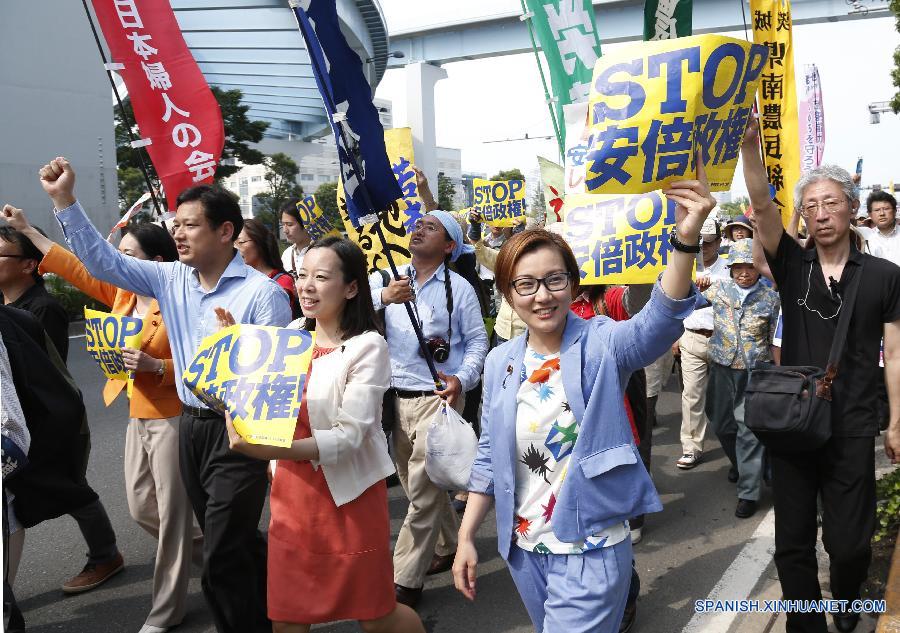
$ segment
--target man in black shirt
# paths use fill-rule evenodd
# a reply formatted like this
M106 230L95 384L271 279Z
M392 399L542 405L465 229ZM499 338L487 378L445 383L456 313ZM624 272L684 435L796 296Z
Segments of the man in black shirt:
M832 394L832 437L821 449L787 454L770 453L773 472L775 519L775 561L785 600L817 600L821 598L815 549L817 536L817 495L821 492L823 544L830 557L831 590L835 600L857 600L871 560L870 542L875 524L874 439L878 432L876 386L879 373L879 350L882 337L891 414L884 450L894 462L900 460L900 268L888 261L860 253L850 239L850 222L859 205L858 194L849 174L839 167L824 166L803 174L795 189L795 201L811 235L806 249L785 233L778 208L772 199L760 153L757 124L751 122L742 147L744 173L758 227L754 237L760 240L781 296L784 317L782 364L825 367L848 284L862 274ZM790 613L787 619L787 632L824 633L827 629L824 613ZM854 630L860 616L846 612L833 614L836 628L843 633Z
M69 317L62 305L48 293L44 286L44 280L37 270L43 255L23 234L9 226L1 226L0 231L0 292L3 296L4 304L30 312L36 317L50 338L64 362L67 360Z

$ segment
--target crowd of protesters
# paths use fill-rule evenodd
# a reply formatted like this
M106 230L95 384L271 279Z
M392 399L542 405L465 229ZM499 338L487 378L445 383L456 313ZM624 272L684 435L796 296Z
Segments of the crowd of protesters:
M874 441L880 432L890 460L900 461L900 240L895 197L873 191L861 212L857 183L844 169L829 165L807 172L796 184L794 219L785 231L759 154L757 124L750 123L741 150L751 209L727 224L718 221L701 160L696 180L674 182L664 194L677 205L668 264L654 285L581 287L578 261L559 231L530 221L512 229L485 228L477 212L464 219L437 208L422 172L416 174L426 213L416 221L410 242L411 261L396 279L385 270L368 274L365 255L353 241L334 236L311 242L293 203L279 217L287 250L263 222L244 219L233 196L216 186L200 185L180 193L171 232L154 224L130 224L116 249L95 229L76 198L75 170L63 157L49 161L39 172L68 247L53 243L14 206L3 206L0 239L0 380L3 428L4 623L10 632L26 628L12 591L27 528L69 514L76 519L89 549L87 563L62 589L70 594L92 590L123 569L125 563L104 507L85 477L90 444L83 397L66 369L69 318L43 286L43 273L55 273L118 314L140 318L145 325L141 348L123 350L124 364L135 376L125 434L124 479L129 512L158 542L151 603L141 633L161 633L182 623L192 562L202 568L202 591L218 632L308 631L312 624L355 619L366 632L425 631L417 612L426 576L451 571L455 586L468 600L476 597L478 562L475 534L493 506L496 515L497 545L536 631L611 633L633 628L640 585L631 550L643 537L644 515L663 509L649 472L658 398L677 361L681 378L680 458L666 467L688 472L704 459L711 429L729 461L728 479L736 484L736 518L753 517L766 480L771 485L775 511L775 561L786 600L821 599L816 554L818 521L830 561L833 598L853 601L867 577L875 522ZM178 379L206 336L234 323L310 329L317 333L293 442L286 448L246 443L228 415L209 409ZM750 372L769 363L824 367L850 285L858 286L833 394L832 437L819 449L789 456L766 448L744 422ZM445 402L471 422L481 437L467 488L449 493L431 481L425 465L429 424ZM391 552L386 482L395 474L410 504ZM826 632L826 615L791 613L788 631ZM838 631L853 631L859 614L832 613ZM109 380L102 391L107 406L123 391L123 381ZM258 528L267 495L272 508L266 539ZM423 350L410 321L410 313L425 336ZM434 361L441 388L436 388L426 354Z

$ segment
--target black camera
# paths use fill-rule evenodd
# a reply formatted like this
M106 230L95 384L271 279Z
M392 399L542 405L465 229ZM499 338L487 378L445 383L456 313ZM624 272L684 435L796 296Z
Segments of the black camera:
M426 344L435 362L439 363L443 363L448 360L450 352L450 344L443 337L433 337L426 339ZM423 355L421 349L420 350L420 355Z

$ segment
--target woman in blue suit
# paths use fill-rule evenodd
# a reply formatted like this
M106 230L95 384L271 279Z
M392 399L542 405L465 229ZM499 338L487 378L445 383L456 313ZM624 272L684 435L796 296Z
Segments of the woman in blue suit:
M682 320L693 311L697 293L690 279L702 224L714 206L702 165L698 163L698 180L674 182L664 193L675 206L676 224L667 266L644 309L629 321L615 322L602 316L586 322L568 311L570 303L578 293L579 266L571 249L560 236L541 230L523 232L510 239L499 252L495 270L496 285L528 327L526 333L494 349L485 361L481 440L469 483L469 499L459 533L459 544L453 568L455 586L469 599L475 599L477 554L473 539L491 504L495 504L499 546L537 633L618 632L631 576L632 555L627 518L663 509L634 444L623 402L623 389L631 373L660 357L683 332Z

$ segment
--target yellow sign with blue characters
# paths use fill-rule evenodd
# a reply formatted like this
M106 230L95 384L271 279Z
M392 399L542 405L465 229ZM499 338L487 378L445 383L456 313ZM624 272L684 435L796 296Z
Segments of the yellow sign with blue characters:
M304 330L261 326L233 325L205 338L194 358L182 374L183 383L209 407L222 413L229 412L236 430L248 443L287 447L292 443L313 348L314 333Z
M696 153L701 151L711 191L724 191L730 189L744 133L768 54L766 46L717 35L702 35L668 40L641 43L602 57L595 66L589 104L590 139L585 157L585 192L597 194L639 194L667 188L675 180L696 179Z

